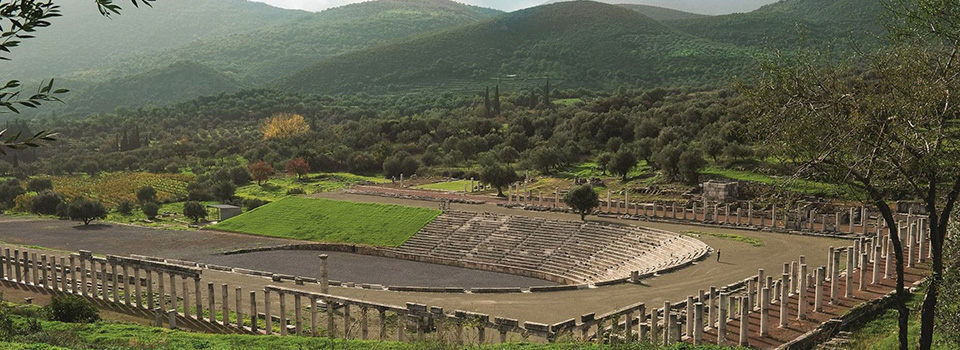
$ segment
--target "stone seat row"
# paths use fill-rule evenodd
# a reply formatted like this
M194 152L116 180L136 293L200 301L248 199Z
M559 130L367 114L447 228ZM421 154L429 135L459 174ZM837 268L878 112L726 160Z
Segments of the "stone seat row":
M542 271L561 275L575 281L587 283L630 276L631 271L651 272L682 264L700 256L710 248L697 240L672 233L646 228L482 213L446 212L425 227L416 235L396 249L398 252L463 261Z

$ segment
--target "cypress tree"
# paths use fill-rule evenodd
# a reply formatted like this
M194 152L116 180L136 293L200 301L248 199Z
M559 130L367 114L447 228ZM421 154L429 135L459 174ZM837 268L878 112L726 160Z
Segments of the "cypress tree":
M494 115L499 116L501 112L501 105L500 100L499 85L495 86L494 107Z
M551 94L551 90L549 78L546 83L546 85L544 89L544 104L548 106L548 108L551 104L550 96Z
M490 116L490 107L491 109L490 102L490 94L489 87L486 87L484 98L484 115L488 117Z
M536 109L537 107L537 98L535 90L532 86L529 90L530 100L529 99L531 109Z

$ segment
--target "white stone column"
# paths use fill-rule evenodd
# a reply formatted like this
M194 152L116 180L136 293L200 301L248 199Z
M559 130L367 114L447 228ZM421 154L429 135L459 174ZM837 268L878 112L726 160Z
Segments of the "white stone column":
M769 325L770 321L769 316L769 310L768 306L765 301L769 299L770 289L769 287L765 287L760 290L761 294L760 303L761 303L760 310L760 331L759 333L760 337L767 337L769 334Z
M325 254L318 255L320 262L320 279L321 293L328 294L329 292L328 266L328 261L329 255Z
M743 347L749 347L749 335L748 331L749 325L749 316L748 311L750 307L746 298L742 298L740 304L740 338L739 345Z
M852 277L854 262L853 246L848 246L846 251L847 261L847 267L845 277L845 291L844 298L852 298L853 294L853 282Z
M720 292L717 319L717 344L720 345L724 344L726 339L726 325L728 320L727 311L727 302L728 296L727 292Z
M823 312L822 304L823 306L823 283L825 279L824 274L825 272L822 266L816 270L815 275L815 295L814 312Z
M798 302L798 319L802 320L806 318L807 302L807 264L802 264L799 271L800 273L799 283Z
M788 288L786 288L788 284L786 281L789 279L789 275L785 272L782 276L783 286L785 288L781 288L780 299L779 297L780 307L780 318L779 327L782 328L788 326L788 313L789 297Z

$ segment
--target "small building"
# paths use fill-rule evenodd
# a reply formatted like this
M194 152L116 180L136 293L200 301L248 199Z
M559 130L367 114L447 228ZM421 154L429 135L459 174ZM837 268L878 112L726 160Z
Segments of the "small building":
M217 204L215 205L208 205L208 207L217 209L219 213L219 217L218 221L223 221L238 215L242 214L242 209L236 206L224 204Z
M739 196L738 183L734 182L721 182L709 181L701 184L703 198L708 201L723 202L728 202L735 201Z

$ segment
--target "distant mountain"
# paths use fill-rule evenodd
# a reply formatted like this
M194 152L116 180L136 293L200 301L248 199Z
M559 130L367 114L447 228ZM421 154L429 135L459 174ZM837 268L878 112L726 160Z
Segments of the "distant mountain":
M403 38L442 29L469 24L503 14L499 11L466 5L447 0L379 0L348 5L301 17L288 23L233 34L207 37L155 55L147 55L125 60L111 67L103 67L109 75L116 76L153 68L174 60L191 60L222 71L248 84L257 84L269 81L303 67L309 63L346 52L367 48Z
M57 108L54 103L45 113L64 115L83 115L92 113L112 111L119 106L137 107L150 104L163 105L195 98L201 96L235 91L241 88L241 84L226 75L198 63L181 61L159 69L139 74L111 80L87 86L69 94L62 108Z
M647 5L633 4L619 4L619 6L636 11L658 21L686 20L703 18L709 16L660 7Z
M783 0L748 13L710 17L687 19L665 22L668 26L696 36L719 42L745 46L763 46L771 48L795 48L802 40L808 45L821 45L838 42L853 46L875 45L879 42L878 37L885 33L880 17L885 10L880 0Z
M645 5L677 10L691 13L707 15L716 15L747 12L755 10L765 5L777 2L777 0L600 0L598 1L611 4L640 5ZM546 3L553 3L565 1L584 1L582 0L551 0Z
M697 84L713 82L740 71L751 63L748 53L733 47L719 45L677 32L638 12L617 6L587 1L578 1L545 5L510 13L489 21L342 55L309 66L273 83L273 87L298 91L321 92L357 91L382 92L421 88L472 89L478 85L495 83L499 81L552 79L556 86L610 88L625 84L635 85L689 83Z
M10 79L20 79L28 83L45 78L55 77L114 61L116 57L154 53L164 49L181 46L191 41L213 35L232 33L287 22L306 14L302 11L283 10L263 4L241 0L165 0L153 2L153 8L143 6L139 9L130 6L129 1L122 4L124 10L121 15L105 18L100 15L93 1L56 1L60 5L63 16L51 19L52 26L38 30L36 38L26 40L8 56L13 60L0 63L0 75Z

